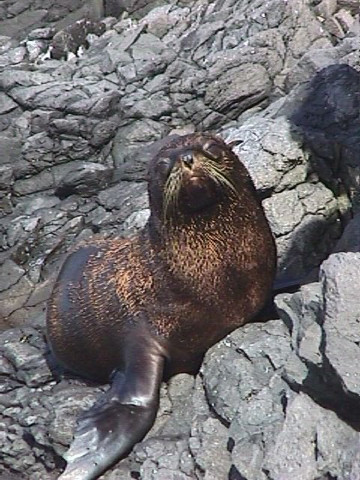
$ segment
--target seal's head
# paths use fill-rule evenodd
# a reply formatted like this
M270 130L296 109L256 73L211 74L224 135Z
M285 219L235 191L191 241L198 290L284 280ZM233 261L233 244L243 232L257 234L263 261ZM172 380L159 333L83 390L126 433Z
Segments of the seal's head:
M243 174L243 168L235 154L231 150L220 138L206 134L191 134L174 139L161 149L151 162L149 173L149 194L152 211L163 223L174 221L178 222L193 216L208 216L216 211L216 207L220 205L238 198L240 186L240 178Z

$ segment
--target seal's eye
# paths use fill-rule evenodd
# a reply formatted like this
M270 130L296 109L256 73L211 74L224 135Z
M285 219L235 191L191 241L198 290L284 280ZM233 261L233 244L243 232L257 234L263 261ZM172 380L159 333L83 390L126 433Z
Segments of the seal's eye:
M165 175L169 172L170 168L170 158L164 157L162 158L160 158L157 162L157 168L161 173Z
M223 150L220 145L214 142L209 142L204 145L203 149L206 156L208 156L211 160L218 161L216 160L221 160L222 156Z
M191 152L188 152L181 156L181 159L183 163L186 167L191 168L193 164L193 156Z

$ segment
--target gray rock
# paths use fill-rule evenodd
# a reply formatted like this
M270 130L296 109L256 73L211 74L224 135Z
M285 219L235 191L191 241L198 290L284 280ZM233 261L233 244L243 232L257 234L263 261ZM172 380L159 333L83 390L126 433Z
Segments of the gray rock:
M320 183L312 185L303 183L299 185L294 189L276 194L263 201L263 206L272 229L277 239L280 272L297 277L307 276L314 265L319 264L331 249L335 239L340 233L340 224L336 221L338 216L337 203L334 198L332 192Z
M26 48L28 55L29 61L32 62L39 58L40 54L46 51L47 47L46 43L44 41L38 40L30 40L26 42Z
M0 275L0 292L8 289L12 286L16 284L25 273L24 269L20 267L14 262L12 260L8 259L1 265L0 270L1 274Z
M0 35L0 52L1 54L7 51L11 48L17 44L17 42L13 40L12 40L10 36L2 35Z
M238 154L247 167L255 183L257 190L264 195L279 189L279 185L284 181L284 175L289 174L296 166L301 166L302 170L306 175L308 167L307 164L308 161L307 156L293 139L291 135L291 127L286 118L282 117L271 119L256 117L245 122L239 127L231 127L223 130L221 133L225 141L233 145L234 152ZM293 183L287 186L291 188L304 181L304 174L300 174L293 179Z
M167 115L172 112L172 106L170 100L166 96L159 94L154 94L148 98L136 102L134 106L130 108L128 114L130 117L141 118L158 119ZM124 108L124 101L120 103Z
M359 397L360 391L360 375L357 368L357 364L360 360L360 350L359 345L360 337L358 325L359 321L359 301L357 295L357 286L359 282L359 276L360 254L354 253L340 253L331 256L321 267L320 276L322 282L324 298L324 319L325 345L324 354L339 377L347 395L353 394Z
M39 1L4 1L0 8L0 32L22 36L23 42L4 36L0 38L0 139L2 154L0 161L0 263L5 274L0 277L0 329L25 323L34 326L8 329L0 341L0 424L0 478L56 478L65 466L62 457L70 441L76 415L92 403L101 390L69 377L60 379L43 342L44 310L60 261L74 243L95 233L129 235L144 225L149 214L145 180L148 161L167 141L169 132L177 134L190 124L193 130L214 130L231 143L250 171L277 237L280 274L292 279L304 276L331 253L352 208L357 213L359 113L358 105L359 35L356 18L358 5L349 0L313 2L273 0L208 2L203 0L167 2L77 0L47 1L46 16L38 15L45 6ZM109 479L237 479L260 480L299 478L360 479L357 412L360 406L356 367L359 343L356 310L356 257L331 257L322 267L321 282L305 285L295 294L285 293L275 299L281 320L245 326L209 351L195 383L189 375L179 375L161 389L161 403L155 427L127 458L103 476ZM42 52L55 35L82 18L99 20L104 10L118 17L126 10L132 15L105 21L107 32L81 40L88 49L74 59L51 60ZM358 250L355 218L336 249Z
M18 0L8 7L8 12L10 15L11 16L15 16L21 13L29 8L30 4L29 0L21 1Z
M254 64L245 64L227 71L212 82L207 89L205 97L205 104L209 106L214 110L220 113L225 113L230 118L235 118L245 110L267 98L269 94L271 86L270 80L266 71L262 66Z
M0 115L2 115L11 111L17 108L17 104L9 97L4 93L0 93Z
M149 13L142 18L141 22L146 24L148 32L160 38L162 37L175 25L178 18L176 14L177 9L173 9L170 5L164 5L152 9Z
M211 406L225 422L232 422L236 416L240 404L247 398L262 390L267 385L275 370L281 367L290 353L289 340L287 329L281 321L271 321L266 324L248 325L238 330L210 349L205 358L202 369L207 397Z
M300 224L305 214L304 209L295 190L291 190L280 193L269 199L265 199L263 203L266 214L273 232L277 237L294 231L295 227Z
M312 480L322 475L330 475L336 478L349 478L349 467L345 452L351 450L353 458L357 458L356 446L359 441L359 433L340 421L335 414L318 406L306 396L301 394L288 404L286 417L283 427L275 442L270 448L263 464L263 468L268 472L268 478L287 479L290 474L293 479L306 480Z
M98 206L89 212L86 216L86 224L91 223L93 231L99 231L105 226L114 223L114 219L113 215L104 208L102 206Z
M29 178L19 179L16 183L14 187L14 194L20 196L26 195L38 192L43 192L46 190L48 190L54 186L54 182L53 175L48 171L45 170L40 173Z
M316 7L316 13L326 18L328 18L332 16L336 11L337 7L337 1L335 0L322 0Z
M314 354L320 346L317 342L316 335L312 336L307 333L308 328L313 329L316 325L320 325L320 321L323 305L322 289L320 283L310 283L301 287L299 292L292 294L286 293L275 296L275 302L278 312L290 331L292 338L292 348L299 353L299 349L308 336L312 338L317 347Z
M146 208L139 211L134 212L127 217L124 222L121 228L121 233L124 235L132 235L140 230L145 226L148 219L150 215L150 209Z
M2 334L3 350L3 354L10 363L18 371L17 380L24 383L29 387L39 387L52 380L52 375L44 357L44 348L39 349L37 345L31 345L32 337L36 337L38 333L30 328L28 328L24 333L22 337L11 336L10 339L6 332Z
M105 3L105 13L107 16L118 17L122 14L125 9L125 5L124 7L122 0L107 0Z
M0 196L1 198L4 194L9 193L14 182L14 171L13 167L9 164L4 164L6 165L0 165Z
M89 143L92 146L97 148L105 145L112 139L115 134L116 130L116 123L109 121L101 121L96 124L93 129Z
M50 40L54 35L56 30L52 27L45 27L43 28L38 28L31 31L28 35L29 40Z
M228 429L218 420L214 418L198 418L192 425L191 437L189 443L190 449L195 461L195 463L200 472L205 472L204 478L208 480L213 480L221 478L226 478L231 466L231 458L230 454L227 450L228 434Z
M6 164L7 163L15 163L19 157L21 153L21 139L17 137L9 137L4 135L0 135L1 151L0 163Z
M111 181L113 170L103 165L89 162L88 163L84 163L73 170L70 170L60 181L57 186L55 193L58 197L62 199L73 194L78 194L84 196L90 196L105 188Z
M146 183L136 183L124 182L104 190L98 194L98 201L106 210L118 210L121 215L125 220L134 210L145 207L147 206Z
M18 310L25 305L31 291L33 287L33 283L26 276L22 276L18 281L11 286L11 296L9 296L9 290L5 290L0 293L0 318L10 318L12 314ZM9 321L9 325L12 325L11 321Z

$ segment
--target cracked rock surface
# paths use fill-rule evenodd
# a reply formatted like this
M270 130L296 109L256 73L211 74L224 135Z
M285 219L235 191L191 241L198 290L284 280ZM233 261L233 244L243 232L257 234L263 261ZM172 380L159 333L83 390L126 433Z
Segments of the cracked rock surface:
M319 282L304 286L295 294L280 294L276 298L280 319L251 324L237 330L209 350L197 378L181 373L162 386L160 410L155 425L143 441L135 447L129 456L101 478L177 479L213 478L287 479L290 471L293 479L337 478L353 480L360 474L358 409L360 405L359 376L356 359L360 354L358 334L358 304L354 291L360 280L360 253L337 253L322 264ZM40 321L38 327L24 327L5 331L1 336L1 416L4 429L1 446L4 457L1 468L5 472L26 473L27 478L55 478L63 465L62 456L71 440L71 432L80 411L89 407L104 387L96 387L72 378L59 379L46 349Z
M327 5L323 2L315 7L309 2L262 1L252 2L178 2L171 5L160 5L140 16L101 17L101 29L88 35L75 54L70 50L58 59L48 58L54 50L54 38L63 28L77 40L76 23L42 27L30 31L20 42L16 37L2 36L0 44L0 141L2 151L0 167L0 276L13 283L0 294L0 323L3 327L23 324L41 312L59 261L74 241L94 233L108 234L130 232L142 226L147 219L146 175L148 160L168 135L199 130L212 130L223 136L241 157L254 179L278 244L280 277L306 277L329 254L350 216L350 209L358 210L359 102L358 18L350 4ZM343 37L339 37L326 27L326 21L345 9L352 19ZM37 55L29 47L35 40L43 44Z
M147 162L172 135L209 130L222 136L242 159L253 178L277 243L279 255L279 281L312 279L297 292L277 295L278 319L244 326L210 349L197 376L178 375L162 386L160 410L154 427L132 453L101 478L112 479L301 480L329 479L350 480L360 478L359 435L360 378L359 371L359 257L360 59L359 2L340 0L245 0L180 0L171 2L131 0L52 2L4 0L0 6L0 439L0 479L56 479L65 465L62 457L69 444L77 414L90 406L105 386L89 385L79 379L62 376L48 351L44 336L45 305L62 259L73 243L97 233L131 235L144 225L149 215L146 187Z

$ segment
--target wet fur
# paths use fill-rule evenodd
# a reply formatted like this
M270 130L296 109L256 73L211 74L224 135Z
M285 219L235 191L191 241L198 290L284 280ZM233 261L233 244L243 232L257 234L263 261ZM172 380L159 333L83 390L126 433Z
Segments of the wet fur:
M57 357L69 368L91 378L107 381L110 373L121 361L121 355L111 353L122 347L116 338L127 323L145 322L150 334L160 337L168 352L168 360L175 365L178 361L185 370L187 361L191 364L192 360L233 329L246 323L262 306L270 290L275 266L275 252L273 240L250 178L246 170L233 153L221 140L216 138L217 142L226 154L224 175L233 186L223 185L227 196L207 214L186 215L178 209L176 196L171 193L166 205L166 193L158 182L155 159L150 166L150 205L155 204L149 221L143 232L131 239L93 239L83 245L72 256L82 256L85 247L93 248L83 266L81 278L69 281L64 294L64 283L60 275L49 307L49 334ZM177 147L213 139L213 137L191 136L178 138L160 152L160 156ZM67 296L74 307L66 313L60 300ZM204 169L206 174L212 173L211 167ZM77 353L79 344L83 345L81 353ZM164 218L164 204L168 211ZM78 312L74 321L74 309ZM66 330L70 322L71 332Z

